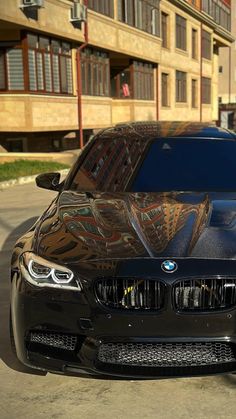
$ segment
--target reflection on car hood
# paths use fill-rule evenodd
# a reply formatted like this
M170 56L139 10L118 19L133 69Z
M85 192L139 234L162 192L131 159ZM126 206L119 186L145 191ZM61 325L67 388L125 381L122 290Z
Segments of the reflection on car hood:
M236 229L235 225L236 207L236 194L220 196L216 194L198 193L120 193L113 194L107 193L96 193L92 195L68 191L64 191L60 196L56 207L52 208L42 222L38 234L38 254L53 260L68 263L76 263L84 260L122 258L155 257L192 257L231 258L236 256Z

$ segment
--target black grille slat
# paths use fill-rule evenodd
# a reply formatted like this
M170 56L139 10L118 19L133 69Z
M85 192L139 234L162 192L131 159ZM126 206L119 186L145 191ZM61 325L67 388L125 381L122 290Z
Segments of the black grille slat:
M113 279L113 293L115 305L119 304L118 303L118 300L117 289L115 285L115 281Z
M232 344L227 342L199 342L149 343L131 343L122 342L120 343L102 343L99 348L97 357L100 362L108 364L129 366L138 367L176 367L199 366L205 366L209 365L236 362L235 355L235 350Z
M137 280L136 279L135 283L134 287L135 286L134 290L135 294L135 304L137 307L141 307L140 301L139 288L139 284ZM130 298L132 295L132 293L130 293Z
M221 290L220 303L221 307L225 306L224 305L224 282L225 282L223 279L223 285Z
M215 280L211 279L211 286L210 290L209 303L212 308L214 308L213 301L213 293L214 285L214 281Z
M202 302L202 307L204 310L205 306L205 289L206 283L205 285L205 280L202 280L201 283L202 295L202 299L201 304Z
M147 281L147 304L146 308L150 307L149 306L150 296L149 281L148 279Z
M175 308L179 311L206 311L211 310L227 309L235 305L236 305L236 279L228 278L193 278L179 281L173 285L173 299Z
M147 294L147 280L144 280L144 302L146 309L148 307Z
M235 293L235 287L236 289L235 285L232 289L231 300L231 304L233 304L234 300L236 300L235 296L236 298Z
M213 281L213 301L214 301L212 305L212 308L215 309L216 307L216 302L217 286L215 278Z
M106 279L98 279L95 283L95 292L99 301L104 305L111 308L127 309L132 310L158 310L164 307L164 290L165 286L161 281L154 280L131 278L110 278Z
M155 307L156 309L160 309L160 299L157 299L157 295L161 295L160 284L160 282L156 282L155 280ZM157 288L159 289L156 289Z

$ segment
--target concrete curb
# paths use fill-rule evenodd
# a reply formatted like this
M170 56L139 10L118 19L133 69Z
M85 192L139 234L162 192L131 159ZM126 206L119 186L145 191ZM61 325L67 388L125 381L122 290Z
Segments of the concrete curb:
M37 174L30 176L20 177L16 179L7 180L7 181L0 182L0 191L17 185L21 185L33 182L38 175L39 174ZM65 175L63 176L67 175L70 169L64 169L59 171L58 171L62 176Z

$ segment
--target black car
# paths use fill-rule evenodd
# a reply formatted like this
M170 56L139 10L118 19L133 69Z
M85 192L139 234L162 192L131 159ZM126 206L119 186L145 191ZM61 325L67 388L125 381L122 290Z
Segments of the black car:
M236 134L209 124L174 122L140 122L120 125L101 131L89 141L65 180L59 184L59 173L42 174L37 179L38 186L58 191L57 196L32 228L18 240L13 251L11 271L11 328L18 358L24 365L48 371L72 372L130 377L153 377L197 375L236 372Z

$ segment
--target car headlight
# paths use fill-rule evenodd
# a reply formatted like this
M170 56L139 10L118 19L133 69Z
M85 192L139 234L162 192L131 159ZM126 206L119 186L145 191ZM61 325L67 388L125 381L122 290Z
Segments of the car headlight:
M48 287L68 289L79 291L81 290L81 285L79 280L75 278L74 273L68 268L49 261L31 252L27 252L22 255L20 261L20 265L21 271L27 281L34 285L41 287Z

